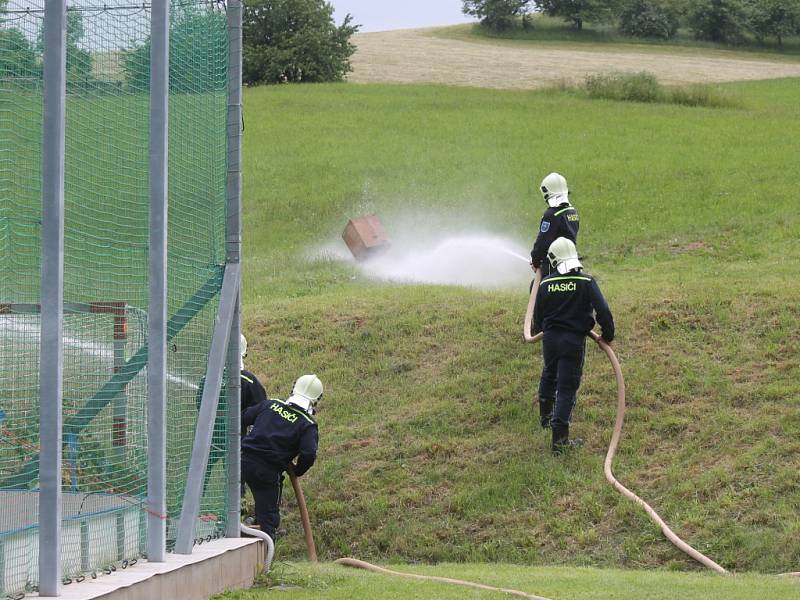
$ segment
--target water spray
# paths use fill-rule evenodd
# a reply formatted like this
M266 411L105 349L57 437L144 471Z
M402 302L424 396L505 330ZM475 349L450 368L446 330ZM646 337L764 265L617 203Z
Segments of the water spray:
M515 252L506 248L498 248L498 250L513 257L517 258L527 264L530 264L530 259Z
M484 250L498 252L511 256L529 264L530 260L518 253L496 242L492 243L488 239L475 239L449 238L440 244L433 252L440 252L445 250L467 246L471 247L476 246Z
M506 237L489 232L462 228L458 231L444 232L426 225L443 221L441 216L427 215L418 222L396 225L391 244L377 215L369 215L349 220L342 236L350 254L355 260L355 267L368 278L399 283L421 283L441 285L454 285L487 289L509 286L517 286L528 279L530 272L527 267L530 260L523 255L525 251L520 243ZM320 252L327 257L350 258L339 248L328 246Z

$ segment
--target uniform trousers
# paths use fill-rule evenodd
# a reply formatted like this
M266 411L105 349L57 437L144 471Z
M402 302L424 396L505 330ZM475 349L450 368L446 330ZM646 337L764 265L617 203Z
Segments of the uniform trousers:
M282 494L283 480L283 469L260 458L256 454L244 450L242 454L241 465L243 479L254 495L256 519L262 531L268 534L274 541L276 532L280 523L280 515L279 508Z
M586 335L575 332L557 329L549 329L544 332L543 341L543 360L544 364L539 387L539 397L548 400L556 400L550 424L555 427L569 425L572 411L576 401L577 392L580 385L585 355Z

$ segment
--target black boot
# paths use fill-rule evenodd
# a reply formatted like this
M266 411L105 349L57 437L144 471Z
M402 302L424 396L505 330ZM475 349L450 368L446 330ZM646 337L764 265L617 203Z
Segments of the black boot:
M550 422L552 417L554 404L555 400L541 397L539 399L539 408L540 424L543 429L551 428Z
M552 425L552 444L551 449L554 454L560 454L571 449L576 448L583 445L584 440L580 438L569 439L569 425Z

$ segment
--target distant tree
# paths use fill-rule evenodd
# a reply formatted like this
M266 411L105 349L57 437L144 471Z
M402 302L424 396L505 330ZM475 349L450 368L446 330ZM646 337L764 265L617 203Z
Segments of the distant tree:
M179 93L200 93L223 89L227 86L224 74L227 67L227 54L220 50L224 44L227 23L225 14L217 10L201 10L191 5L173 7L170 14L169 51L170 90ZM151 44L149 36L142 44L126 52L123 57L123 67L126 83L132 89L142 91L149 89L150 81L150 64Z
M741 41L744 36L747 20L747 7L744 0L697 0L691 5L688 16L689 20L689 25L697 39L726 43L736 43Z
M41 68L36 49L23 32L16 28L4 27L8 8L8 0L0 0L0 78L23 79L32 79L40 76Z
M84 81L91 76L92 58L90 52L79 46L85 36L85 29L81 12L69 9L66 14L66 61L67 81L68 85L80 81ZM36 49L38 53L44 55L44 30L42 25L39 30L37 37Z
M66 59L68 76L77 79L84 80L91 76L92 62L91 53L78 45L83 41L85 35L85 31L82 14L77 11L68 11L66 17L66 46L67 52Z
M747 28L761 41L768 37L775 37L781 47L785 37L800 34L800 0L749 0L747 15Z
M569 22L578 30L582 29L584 23L588 21L600 23L605 22L612 22L618 15L620 8L621 0L536 0L536 5L547 15L564 19Z
M668 39L676 35L680 22L680 10L671 0L629 0L620 13L620 31L627 35L638 37Z
M275 83L291 81L319 82L340 81L352 69L350 59L356 47L350 42L351 36L358 31L359 25L353 24L351 15L346 15L342 24L337 26L334 21L332 4L323 0L252 0L246 3L243 16L244 54L243 80L247 83Z
M523 18L522 25L527 29L530 25L527 16L533 5L532 0L463 0L462 12L467 15L473 16L479 19L481 24L490 29L497 31L507 30L513 27L519 17Z
M0 32L0 78L33 78L38 76L40 72L40 67L37 53L33 45L20 30L12 28L8 29L2 28Z

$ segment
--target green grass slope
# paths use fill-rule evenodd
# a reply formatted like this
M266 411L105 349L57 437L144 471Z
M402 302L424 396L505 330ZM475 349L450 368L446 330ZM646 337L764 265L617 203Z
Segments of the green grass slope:
M582 221L580 247L588 270L598 277L617 319L619 353L627 380L629 410L616 467L617 477L647 500L689 542L731 570L777 572L800 568L800 370L797 359L800 304L796 152L799 80L729 85L742 108L715 109L593 101L562 92L507 92L439 87L329 85L258 88L245 92L244 324L250 345L249 366L263 377L272 396L286 396L296 375L316 371L325 383L319 462L303 480L322 560L345 555L388 561L493 561L545 565L698 568L668 543L641 510L609 488L601 471L614 417L615 383L604 355L591 348L574 417L574 432L588 440L587 448L563 459L549 456L547 436L536 428L532 405L541 366L540 348L521 344L521 323L527 300L527 283L502 291L370 282L349 264L307 260L307 251L338 236L348 217L377 210L389 230L402 219L453 233L467 224L532 242L543 206L536 187L551 169L567 175ZM280 556L301 557L304 552L299 519L290 498Z

